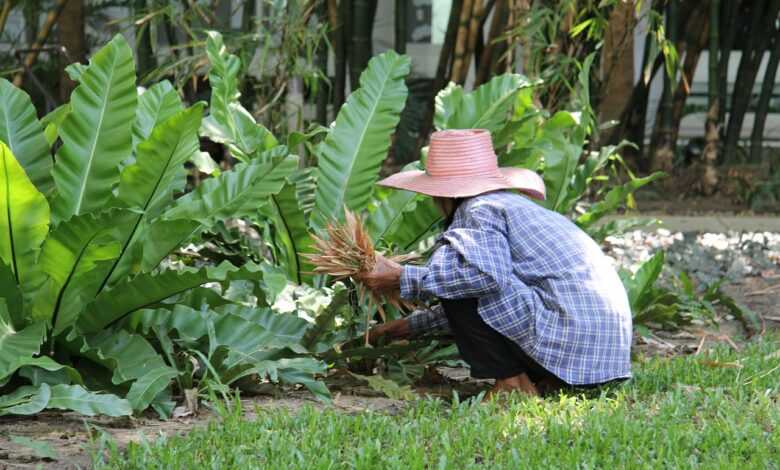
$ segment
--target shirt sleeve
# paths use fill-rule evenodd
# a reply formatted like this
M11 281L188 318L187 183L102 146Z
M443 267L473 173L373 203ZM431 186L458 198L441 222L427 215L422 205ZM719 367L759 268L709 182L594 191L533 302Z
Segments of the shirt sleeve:
M405 299L418 299L427 300L433 298L455 299L476 298L495 293L511 283L513 271L511 254L506 237L503 218L487 211L474 210L465 219L461 227L448 230L442 236L443 245L435 251L426 266L404 266L400 280L401 297Z
M416 310L406 318L407 318L412 336L417 336L432 332L451 333L449 322L445 314L441 305L436 305L430 308L425 308Z

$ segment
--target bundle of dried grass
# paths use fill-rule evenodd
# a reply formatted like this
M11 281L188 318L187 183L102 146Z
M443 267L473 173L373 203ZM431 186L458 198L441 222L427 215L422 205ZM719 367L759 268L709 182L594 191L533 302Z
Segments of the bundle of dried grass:
M337 279L353 278L358 288L358 294L361 302L368 296L369 302L377 307L383 322L386 318L382 305L386 302L398 308L411 306L399 298L397 294L381 295L367 289L360 281L360 275L373 271L376 263L376 251L373 243L361 220L360 216L345 209L345 220L344 224L330 223L326 229L327 237L323 239L313 234L315 253L302 255L314 265L314 273L328 274ZM415 255L394 255L387 258L400 263L414 259Z

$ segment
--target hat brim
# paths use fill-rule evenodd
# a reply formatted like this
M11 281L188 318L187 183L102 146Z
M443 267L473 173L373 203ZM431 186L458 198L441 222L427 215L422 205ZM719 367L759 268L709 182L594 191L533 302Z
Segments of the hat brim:
M378 185L411 191L431 196L440 197L461 198L470 197L492 191L504 189L514 189L536 199L543 200L545 196L545 187L542 179L537 173L527 169L515 168L499 168L497 174L493 175L459 177L433 177L423 171L416 170L397 173L379 181Z

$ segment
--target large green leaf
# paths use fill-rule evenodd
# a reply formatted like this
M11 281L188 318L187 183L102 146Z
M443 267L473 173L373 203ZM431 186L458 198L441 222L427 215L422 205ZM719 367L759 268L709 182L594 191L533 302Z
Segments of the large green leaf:
M13 392L4 396L0 396L0 416L7 415L34 415L45 409L51 397L51 388L45 383L38 386L26 386L20 387Z
M47 141L44 135L42 126L37 118L35 109L28 95L23 91L15 87L7 80L0 78L0 141L5 142L16 157L31 181L39 191L48 195L54 187L51 175L52 160Z
M18 283L24 285L28 283L33 273L40 248L48 232L49 220L49 206L43 194L38 191L6 145L0 141L0 260L10 266Z
M313 271L313 266L300 255L311 251L313 241L309 233L304 210L300 205L298 199L299 190L296 183L300 181L307 182L306 172L298 171L290 176L287 183L278 194L271 196L271 204L267 205L269 214L274 226L275 245L279 248L282 264L286 270L288 279L299 284L310 277L307 273Z
M205 49L212 67L209 73L209 82L211 86L211 101L210 106L211 114L203 123L202 133L216 142L227 144L233 156L243 161L250 159L258 152L270 149L278 144L272 134L264 127L256 122L249 112L244 109L238 101L240 94L238 90L238 77L241 67L241 63L238 57L228 52L224 44L221 34L215 31L209 31Z
M225 308L219 313L207 310L196 310L178 305L171 311L162 309L138 311L133 316L131 322L135 327L147 332L152 329L169 334L175 330L180 342L190 348L197 347L210 356L219 349L227 349L227 356L221 365L225 380L229 383L249 374L258 374L263 377L267 376L274 382L280 381L291 384L303 384L320 399L327 400L330 395L325 385L314 378L314 374L323 373L327 368L322 361L304 357L283 357L291 354L287 348L303 350L300 342L309 323L292 314L277 314L267 309L252 309L244 307Z
M217 220L256 214L258 206L270 195L278 193L284 185L287 177L297 168L298 160L297 156L288 156L267 162L257 161L237 165L234 170L222 173L218 177L205 180L193 191L177 200L175 204L163 214L162 218L166 220L184 219L197 221L205 225L211 225Z
M497 76L470 93L465 93L460 86L451 84L436 96L436 109L434 121L437 129L468 129L475 128L488 129L493 133L497 132L506 124L508 115L514 105L516 93L521 89L534 86L539 82L533 82L521 75L515 74L506 74Z
M120 246L117 240L119 235L131 221L134 213L122 210L111 210L96 215L88 214L73 217L61 223L51 233L44 243L39 262L40 270L48 276L45 284L34 292L33 314L35 318L54 322L54 334L58 334L73 323L87 302L91 301L110 267L110 263L119 255Z
M316 208L310 221L315 229L321 230L329 220L342 217L343 206L355 211L363 210L369 203L381 164L388 152L392 135L399 120L407 95L407 89L403 79L409 73L410 61L408 57L399 55L391 50L371 59L360 79L360 88L351 94L346 103L339 112L334 125L326 137L317 147L318 166Z
M403 251L407 251L411 249L425 237L437 229L442 218L441 214L431 198L419 195L411 192L398 190L389 190L384 193L382 198L378 199L367 218L367 229L374 240L383 240L397 246Z
M84 415L91 416L98 415L115 416L128 416L132 414L132 408L129 402L114 395L91 392L78 385L69 385L62 384L51 387L51 397L47 405L48 408L67 410L72 410Z
M66 103L59 106L50 112L41 119L41 124L44 128L44 135L49 146L53 145L59 135L59 129L71 110L70 103ZM51 183L52 189L54 185L52 179Z
M666 174L661 172L657 172L643 178L633 178L622 185L613 188L608 191L604 198L588 209L588 211L581 215L576 219L576 223L580 228L587 229L623 204L632 193L643 186L666 176Z
M118 284L111 289L107 289L100 293L93 303L87 306L85 312L79 317L78 328L85 333L94 333L122 318L136 310L149 307L175 295L209 282L222 281L234 279L261 279L262 271L248 267L238 268L226 262L214 267L208 267L198 270L166 271L158 275L144 274L139 274L132 279Z
M152 86L139 96L135 122L133 128L133 148L151 136L153 129L183 109L183 105L180 96L174 87L166 79Z
M23 312L23 301L22 294L17 283L14 275L10 267L0 262L0 300L5 300L8 312L9 321L12 326L17 329L22 328L25 324Z
M125 233L122 234L120 255L114 263L101 287L114 284L131 270L134 263L138 262L141 255L138 246L145 226L144 221L157 215L172 202L174 191L182 191L187 180L183 166L198 150L197 131L200 125L203 108L201 103L177 113L155 128L150 137L138 145L136 162L124 168L121 174L118 195L128 206L139 211Z
M102 332L93 336L81 336L83 343L80 349L81 354L113 371L112 382L117 385L131 382L127 397L133 409L139 411L147 408L157 395L168 387L172 378L177 375L177 371L167 365L163 359L146 339L141 336L121 330L115 331L111 330Z
M135 71L131 49L123 37L118 34L104 47L94 55L71 97L71 110L59 130L63 143L58 153L52 174L58 193L53 203L52 211L56 221L62 221L73 215L79 215L103 208L112 196L112 188L119 180L119 164L131 154L132 126L135 116L137 94L135 86Z
M34 356L38 354L41 343L45 340L46 326L41 322L33 324L17 332L13 327L6 305L5 299L0 299L0 380L4 379L21 367L33 362Z
M131 268L131 273L144 272L149 272L157 268L162 261L175 249L194 237L204 229L213 224L213 222L205 225L197 221L187 219L167 220L159 218L147 224L142 230L141 241L132 248L138 249L129 257L135 261L140 255L140 261L136 261Z
M566 201L571 181L576 169L582 150L581 146L571 143L565 135L557 133L547 136L536 145L544 154L544 170L543 175L546 191L546 199L542 204L549 209L560 212L566 212Z

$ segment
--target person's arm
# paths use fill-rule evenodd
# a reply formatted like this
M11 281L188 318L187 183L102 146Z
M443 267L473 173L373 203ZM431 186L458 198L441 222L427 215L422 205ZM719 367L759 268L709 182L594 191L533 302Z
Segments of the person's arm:
M432 297L450 299L476 298L497 292L510 283L513 270L511 254L503 228L503 219L494 216L490 213L476 212L469 217L466 228L449 229L443 236L444 245L435 252L425 266L403 265L400 275L400 287L401 297L405 299L424 299Z
M438 304L430 308L423 308L416 310L406 318L411 336L418 336L430 333L451 333L449 322L443 309L442 305Z
M431 308L422 308L416 310L408 316L404 318L387 322L376 326L370 330L369 336L369 340L372 344L376 344L377 340L382 337L390 339L405 339L410 337L421 336L430 333L451 333L449 323L441 305L436 305Z

